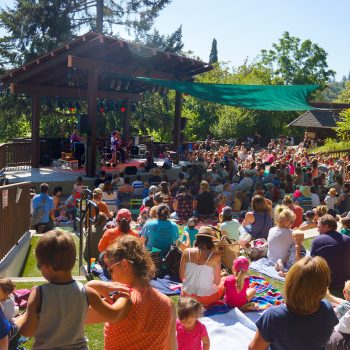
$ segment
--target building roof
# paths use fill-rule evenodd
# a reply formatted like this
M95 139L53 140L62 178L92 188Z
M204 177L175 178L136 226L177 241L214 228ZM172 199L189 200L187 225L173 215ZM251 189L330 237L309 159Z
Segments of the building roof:
M345 109L350 108L350 104L339 104L319 103L311 102L310 105L317 108L322 108L324 109L318 109L310 110L304 113L297 118L288 125L290 127L297 127L320 128L331 129L336 127L336 121L339 120L339 113ZM324 108L329 108L328 111Z
M98 90L104 92L106 96L113 96L113 93L123 94L139 94L148 90L153 91L157 88L143 82L132 79L138 76L162 79L167 79L187 81L192 80L195 75L211 70L212 66L206 63L187 57L164 52L120 39L92 32L78 37L74 40L8 73L0 78L3 90L10 89L12 93L35 93L44 96L74 96L78 90L83 92L87 90L88 75L86 71L94 71L99 73Z

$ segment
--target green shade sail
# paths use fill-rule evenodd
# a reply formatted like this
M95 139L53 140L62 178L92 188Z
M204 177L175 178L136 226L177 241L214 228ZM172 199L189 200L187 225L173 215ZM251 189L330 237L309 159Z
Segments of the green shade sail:
M250 109L276 111L303 111L316 109L308 104L308 95L321 86L315 84L313 85L245 85L225 84L213 84L162 80L142 77L136 78L152 85L158 85L170 89L176 90L181 92L198 98L216 103Z

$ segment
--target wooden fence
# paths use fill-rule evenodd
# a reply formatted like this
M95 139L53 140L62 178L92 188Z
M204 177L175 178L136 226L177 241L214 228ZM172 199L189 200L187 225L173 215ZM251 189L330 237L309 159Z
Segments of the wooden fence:
M31 165L31 142L14 142L12 143L6 143L0 145L0 171L8 167L13 167L20 166Z
M346 149L348 150L341 150L325 152L319 152L317 153L318 155L327 156L329 157L330 156L337 159L338 158L340 158L342 156L346 156L350 155L350 149Z
M30 228L30 221L31 217L30 212L30 185L29 181L24 183L21 183L3 186L0 186L0 260L4 257L19 240Z

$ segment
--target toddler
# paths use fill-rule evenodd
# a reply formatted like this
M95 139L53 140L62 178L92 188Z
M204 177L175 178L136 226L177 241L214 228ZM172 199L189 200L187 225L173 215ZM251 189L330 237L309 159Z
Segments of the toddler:
M33 349L65 349L88 350L87 340L84 334L85 321L89 305L93 308L104 318L116 323L123 316L120 311L129 301L129 291L120 291L121 295L112 305L100 298L99 294L93 289L73 280L72 273L76 258L76 250L72 235L60 230L51 230L39 239L35 252L38 268L49 283L39 286L32 291L29 297L27 311L20 317L16 319L16 324L20 329L20 333L24 336L30 337L35 336Z
M14 321L14 317L18 312L18 308L15 307L14 300L12 293L13 293L15 285L10 279L6 278L0 278L0 312L2 320L1 322L6 330L7 335L9 344L9 349L11 350L17 348L17 343L20 336L18 329Z
M198 319L202 313L202 307L200 303L196 300L192 298L186 297L181 297L178 302L178 318L176 322L176 329L178 346L178 350L210 350L210 342L206 328Z
M5 316L8 321L12 321L15 315L18 311L15 306L14 302L14 298L12 294L14 290L15 285L14 284L10 279L6 278L1 278L0 281L0 306Z
M344 234L348 236L350 236L350 218L346 217L341 219L342 228L340 229L340 233Z
M337 202L337 192L336 188L331 188L328 193L324 201L327 206L327 209L334 209Z
M187 226L184 227L183 238L183 243L188 247L192 247L196 239L196 235L199 231L195 227L195 220L194 218L190 218L188 221Z
M243 308L243 310L250 310L255 309L255 304L248 304L249 301L255 296L256 292L254 288L249 288L249 278L247 275L249 267L249 260L245 257L239 255L233 262L232 270L233 274L227 277L224 283L225 291L225 303L230 307L234 307Z
M150 211L148 207L144 207L146 208L143 208L139 215L137 219L137 223L141 229L142 228L146 222L150 217L150 215L149 211Z
M313 210L308 210L307 212L306 210L305 217L305 221L303 221L301 225L300 226L300 227L307 226L313 224L314 224L315 212L314 214Z
M349 280L345 282L345 283L343 291L343 295L345 300L339 298L337 301L338 301L338 305L336 306L334 310L339 320L340 319L349 311L350 311L350 280Z

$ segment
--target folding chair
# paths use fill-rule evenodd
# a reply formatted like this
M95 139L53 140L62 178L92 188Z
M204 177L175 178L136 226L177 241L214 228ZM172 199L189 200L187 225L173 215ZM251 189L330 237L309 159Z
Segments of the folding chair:
M144 200L136 198L131 198L129 204L129 209L133 217L134 216L138 216L140 207L142 206Z

